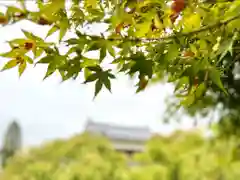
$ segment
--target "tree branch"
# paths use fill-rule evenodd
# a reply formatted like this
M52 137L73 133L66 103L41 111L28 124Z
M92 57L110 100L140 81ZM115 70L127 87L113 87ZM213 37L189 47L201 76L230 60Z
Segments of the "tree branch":
M191 36L195 34L201 33L202 32L207 31L211 29L223 26L228 24L234 20L240 18L240 14L237 15L224 21L220 21L211 25L205 26L197 30L196 30L186 33L173 34L165 37L155 38L132 38L128 37L120 38L106 38L106 40L113 41L140 41L138 42L144 41L148 41L146 42L153 41L162 41L172 39L179 37L184 37ZM103 38L101 37L99 36L99 38Z
M204 4L205 3L213 4L220 3L233 2L236 0L224 0L220 1L214 0L205 0Z

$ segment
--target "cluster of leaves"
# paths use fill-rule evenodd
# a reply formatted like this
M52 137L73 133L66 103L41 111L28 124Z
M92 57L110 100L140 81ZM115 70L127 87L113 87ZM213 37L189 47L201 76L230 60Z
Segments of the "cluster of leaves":
M123 155L117 152L111 147L111 143L102 137L98 137L87 134L78 135L68 140L57 140L38 148L31 149L27 152L23 152L17 155L9 161L7 166L0 175L2 180L27 179L36 179L47 180L51 179L58 180L64 179L68 180L87 179L96 179L103 180L107 179L126 180L154 180L158 179L169 180L177 179L192 180L204 179L208 180L215 179L223 179L234 180L239 178L240 174L238 170L240 165L239 146L239 140L234 139L230 141L224 141L220 139L206 139L198 132L183 132L179 131L168 137L164 137L157 135L152 137L146 144L146 151L135 155L130 160ZM126 162L133 159L137 165L129 167Z
M137 92L145 89L149 82L160 80L167 75L168 81L176 84L176 95L181 98L181 105L185 107L204 101L207 97L206 92L213 87L217 87L216 91L220 90L227 94L221 80L225 67L219 66L228 53L233 54L232 48L234 43L239 40L239 11L240 5L239 1L208 3L212 1L190 0L173 0L163 1L149 0L145 1L129 0L116 1L108 0L101 1L95 0L86 0L82 1L76 0L68 1L62 0L46 1L38 1L38 11L33 12L27 9L24 1L20 0L21 8L13 7L7 7L7 12L0 15L0 22L3 26L23 20L28 20L43 26L50 26L47 37L59 30L59 40L50 44L29 32L23 31L27 39L17 39L9 41L12 50L1 55L12 59L4 66L3 70L18 66L20 76L28 63L32 63L38 59L37 63L48 63L47 77L57 71L61 74L63 80L74 79L84 71L86 83L96 81L95 97L101 89L103 85L111 91L111 79L115 78L110 69L104 71L103 62L109 55L114 59L112 63L116 65L119 70L131 76L137 76L139 80ZM109 28L99 36L87 34L83 29L87 26L92 26L97 23L105 25ZM99 51L99 59L87 58L84 54L93 51ZM59 45L66 45L70 50L64 55L59 52ZM74 32L76 37L66 38L65 34L69 31ZM30 51L34 53L33 59L26 54Z
M229 136L233 135L232 134L240 136L239 126L240 128L239 109L240 92L239 69L239 41L236 41L233 45L233 52L232 54L228 53L225 57L224 63L223 61L220 65L224 67L229 70L222 72L224 73L224 77L222 77L222 81L224 86L229 92L229 96L225 96L221 93L215 93L214 104L218 104L220 103L222 104L221 111L223 112L221 116L219 124L224 136L224 134Z

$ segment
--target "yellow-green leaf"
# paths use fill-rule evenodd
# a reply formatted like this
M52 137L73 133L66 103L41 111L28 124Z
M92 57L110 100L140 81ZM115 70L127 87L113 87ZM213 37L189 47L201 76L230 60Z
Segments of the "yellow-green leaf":
M140 24L137 24L136 26L136 30L135 35L138 37L143 37L149 32L152 22L153 21L146 21Z
M161 20L157 14L156 13L154 20L154 25L160 30L162 30L164 28L163 21L161 21Z
M24 60L30 64L33 64L33 59L28 56L24 56Z
M194 103L195 99L195 98L194 94L191 94L186 97L185 98L182 102L181 100L181 105L188 107Z
M115 51L111 43L107 43L107 49L109 53L112 57L115 57Z
M86 79L92 74L90 70L88 68L84 68L84 78Z
M48 34L47 32L46 38L53 34L54 33L58 30L60 29L56 26L53 26L50 30L49 28Z
M25 70L26 68L26 61L23 61L19 66L18 68L19 76L21 76Z
M186 32L187 32L198 29L201 27L201 18L199 14L197 13L195 14L193 14L184 18L184 27L183 31Z
M8 43L21 45L28 41L27 39L19 38L17 39L16 39L9 41L10 42Z
M44 50L41 48L36 47L36 48L33 49L34 57L35 58L37 58L42 55L42 54Z
M99 61L96 59L91 59L83 56L83 58L82 56L83 61L81 65L81 67L84 67L93 66L97 65Z
M4 66L2 69L2 71L13 68L14 67L18 65L19 61L15 59L8 61Z
M179 55L178 46L176 43L173 43L169 45L168 50L168 51L165 57L165 61L169 61L173 60Z
M96 73L89 75L84 82L85 84L93 81L97 80L98 76L98 74Z
M23 12L23 10L18 8L14 6L8 6L7 10L7 14L12 14L20 12Z
M197 88L195 93L197 98L200 98L204 93L206 89L205 83L201 83Z
M69 25L69 24L68 20L63 21L60 25L59 40L60 42L62 40L66 33L68 29Z
M54 21L56 17L55 14L56 13L61 9L64 9L65 5L65 1L63 0L56 0L52 1L49 1L52 3L43 5L40 11L40 13L46 17L47 17L48 20L53 21Z
M21 51L15 50L10 51L5 53L0 54L0 56L7 58L14 58L21 53L19 52Z
M97 5L97 0L85 0L86 6L86 7L90 7L94 9L96 9Z

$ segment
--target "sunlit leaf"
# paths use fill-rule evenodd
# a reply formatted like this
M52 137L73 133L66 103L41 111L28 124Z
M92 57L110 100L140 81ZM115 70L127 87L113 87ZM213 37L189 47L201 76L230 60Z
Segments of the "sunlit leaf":
M66 20L64 21L60 24L59 39L59 41L61 41L67 32L67 31L69 27L69 22Z
M14 58L18 55L19 55L21 51L15 50L11 50L11 51L4 53L0 54L0 56L7 58Z
M60 29L56 26L52 26L51 29L50 28L46 36L47 37L49 37L50 36L58 30Z
M169 45L167 55L165 56L165 60L168 61L174 60L174 59L178 57L179 53L178 45L175 43L173 43Z
M28 56L24 56L24 60L30 64L33 64L33 59Z
M137 38L138 37L142 37L146 35L149 31L152 23L151 21L146 21L146 22L139 24L136 25L136 29L137 29L135 34Z
M90 66L86 68L92 71L98 72L102 71L102 70L100 66Z
M185 26L184 31L187 32L197 29L201 27L201 18L199 14L197 13L193 14L191 16L187 16L184 20L185 20L185 24L184 24Z
M205 83L201 83L197 88L195 93L197 98L201 98L204 93L205 93L206 89Z
M35 58L37 58L43 54L44 50L41 48L36 47L36 48L33 49L34 57Z
M9 41L9 43L17 44L20 45L24 44L27 40L28 39L19 38Z
M24 62L20 63L18 68L19 76L21 76L25 70L26 68L26 64L27 66L26 61L22 61Z
M54 21L56 17L55 14L56 13L61 9L64 9L65 5L65 1L61 0L55 0L53 1L49 2L51 3L46 4L43 6L41 6L40 12L51 21Z
M14 13L23 12L23 10L14 6L8 6L7 9L7 14L13 13L14 15Z
M84 83L88 83L94 81L99 78L99 76L96 72L96 74L92 74L88 76Z
M89 7L89 6L94 9L97 7L97 0L86 0L86 2L85 2L87 7Z
M55 57L50 55L51 56L46 56L40 59L37 63L40 64L38 63L42 64L43 63L44 64L49 63L54 60Z
M110 43L108 44L107 45L107 49L109 53L112 57L115 57L115 50L114 50L112 45Z
M175 92L181 88L187 85L188 83L189 85L189 81L188 77L185 76L180 79L179 80L177 83L177 85L175 87Z
M88 68L84 68L84 79L86 79L92 74L90 70Z
M232 56L232 48L234 41L233 39L230 39L225 41L220 45L219 50L219 51L221 54L220 60L229 52L230 52Z
M162 20L161 20L157 14L156 13L154 20L154 25L160 30L162 30L164 28Z
M22 31L27 38L30 39L39 41L43 41L43 39L37 36L32 33L29 32L22 29Z
M17 66L19 63L20 62L16 59L14 59L9 61L4 65L4 68L3 66L2 71L9 69L10 69Z
M181 100L181 105L188 107L192 105L195 101L195 97L194 94L189 94L191 95L186 96L182 102Z
M56 71L56 67L54 63L52 63L48 65L47 71L43 79L45 79L49 77L51 75Z

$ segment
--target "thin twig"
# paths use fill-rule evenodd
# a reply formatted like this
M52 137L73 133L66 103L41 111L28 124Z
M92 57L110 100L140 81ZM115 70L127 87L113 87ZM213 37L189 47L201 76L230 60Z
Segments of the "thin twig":
M204 82L206 83L208 79L209 74L209 70L207 71L206 72L204 78Z

